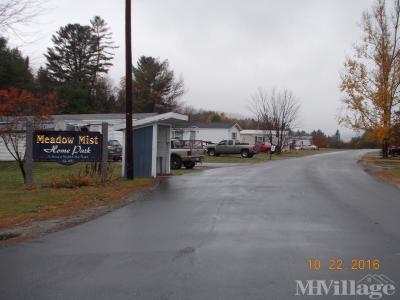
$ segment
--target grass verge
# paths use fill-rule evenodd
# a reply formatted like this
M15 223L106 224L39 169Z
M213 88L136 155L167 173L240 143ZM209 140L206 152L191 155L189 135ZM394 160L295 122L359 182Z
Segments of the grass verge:
M379 153L380 152L377 151L368 153L361 158L360 161L370 172L372 174L399 187L400 187L400 157L391 157L387 159L381 158Z
M54 163L35 163L33 171L34 186L28 188L23 185L22 176L15 162L0 162L0 230L3 230L19 226L26 226L33 222L78 215L87 209L101 207L111 207L120 205L124 203L124 197L132 192L142 191L150 187L154 184L154 180L147 178L138 178L131 182L120 177L121 169L120 163L113 163L111 170L113 175L108 183L103 185L98 184L76 188L47 188L54 179L58 178L62 179L68 176L84 173L87 164L76 164L72 166L65 166Z

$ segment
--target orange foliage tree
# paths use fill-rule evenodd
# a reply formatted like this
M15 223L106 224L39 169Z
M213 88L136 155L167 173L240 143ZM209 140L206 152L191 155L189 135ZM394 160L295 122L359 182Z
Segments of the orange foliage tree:
M326 148L330 147L330 140L328 136L320 130L316 130L318 131L313 131L311 134L312 138L312 142L314 146L315 145L319 148Z
M395 114L396 116L395 123L393 127L393 134L391 138L391 144L396 146L400 146L400 111L399 111Z
M26 182L26 174L24 166L25 158L25 130L27 122L31 122L34 129L44 129L52 121L50 116L59 110L58 101L54 95L50 94L39 98L28 91L14 88L5 90L0 90L0 136L4 143L6 148L11 155L17 162L22 174L25 184Z
M344 101L346 114L340 118L340 122L345 124L352 128L366 130L370 138L378 141L382 146L382 157L387 157L389 144L393 134L394 114L400 104L400 45L399 41L400 9L400 0L394 0L393 11L388 13L385 0L378 0L371 12L364 12L362 21L363 37L361 43L355 46L354 56L345 60L345 71L341 81L341 90L346 95Z

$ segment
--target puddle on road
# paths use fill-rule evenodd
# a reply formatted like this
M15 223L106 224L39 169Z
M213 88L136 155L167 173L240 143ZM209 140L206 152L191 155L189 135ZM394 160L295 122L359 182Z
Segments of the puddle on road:
M14 238L19 236L21 234L17 233L13 233L9 232L11 233L0 233L0 241L2 241Z

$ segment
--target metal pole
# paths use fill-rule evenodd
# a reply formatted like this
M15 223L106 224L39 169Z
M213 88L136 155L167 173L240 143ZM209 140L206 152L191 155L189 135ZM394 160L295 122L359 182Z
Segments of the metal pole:
M108 155L108 123L104 122L102 124L102 152L101 171L101 177L102 183L105 183L107 179L107 175Z
M26 122L26 140L25 159L24 163L25 179L25 184L30 186L33 182L32 172L33 166L33 125L31 121Z
M131 0L126 0L125 15L125 26L126 58L126 114L125 147L125 173L127 179L134 179L133 156L133 141L132 118L132 54L131 26Z

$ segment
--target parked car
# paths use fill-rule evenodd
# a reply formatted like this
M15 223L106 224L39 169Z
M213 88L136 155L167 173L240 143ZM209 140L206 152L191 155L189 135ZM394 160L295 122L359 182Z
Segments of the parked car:
M319 150L319 148L315 145L297 145L293 148L296 150Z
M398 146L392 146L389 150L389 155L396 156L400 156L400 147Z
M236 140L223 140L217 144L215 144L207 146L207 152L209 156L218 156L221 154L239 154L244 158L249 158L253 157L254 154L257 153L256 147L248 144L249 143L241 143L240 141Z
M122 159L122 146L119 142L118 140L109 140L108 143L108 158L109 160L118 161Z
M201 162L204 160L205 152L202 141L192 140L171 140L171 169L179 169L183 166L188 169L192 169L196 164Z
M315 145L306 145L302 147L304 148L302 149L307 150L318 150L319 148Z
M257 152L267 152L271 150L271 146L272 145L263 143L261 144L255 145Z

